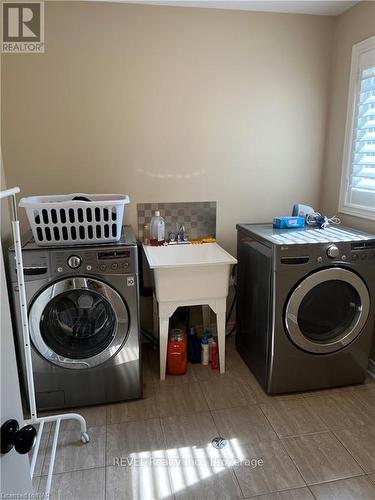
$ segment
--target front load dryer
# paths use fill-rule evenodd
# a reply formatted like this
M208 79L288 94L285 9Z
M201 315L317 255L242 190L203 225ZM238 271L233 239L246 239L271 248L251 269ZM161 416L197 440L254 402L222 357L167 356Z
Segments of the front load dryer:
M273 394L326 388L363 382L366 377L370 352L374 331L375 295L375 236L344 227L289 229L273 229L272 224L253 224L249 225L238 225L237 314L238 327L236 338L237 349L267 393Z

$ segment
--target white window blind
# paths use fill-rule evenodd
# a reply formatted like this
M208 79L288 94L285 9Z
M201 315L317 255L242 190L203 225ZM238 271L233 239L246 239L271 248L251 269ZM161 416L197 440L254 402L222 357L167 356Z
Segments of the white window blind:
M344 153L343 176L341 186L340 211L364 217L375 218L375 36L357 44L353 48L346 133L346 144Z

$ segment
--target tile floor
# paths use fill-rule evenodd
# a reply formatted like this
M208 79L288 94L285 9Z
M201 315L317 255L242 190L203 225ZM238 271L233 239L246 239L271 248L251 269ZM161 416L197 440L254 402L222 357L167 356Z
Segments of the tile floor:
M370 379L360 386L275 397L266 396L235 350L232 338L227 345L227 372L224 376L201 365L190 365L188 375L181 377L168 377L164 383L158 380L157 352L145 349L144 362L145 399L138 401L80 409L87 420L91 441L86 445L80 444L78 424L63 421L55 467L51 498L84 500L219 499L255 498L265 500L324 500L375 500L375 380ZM44 492L52 436L46 430L33 482L35 491ZM227 446L221 450L215 449L210 442L216 435L227 439Z

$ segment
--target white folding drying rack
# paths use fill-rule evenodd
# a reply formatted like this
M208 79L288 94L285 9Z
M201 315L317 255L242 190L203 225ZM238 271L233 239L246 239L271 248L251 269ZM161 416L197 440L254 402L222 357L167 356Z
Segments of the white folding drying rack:
M19 300L23 339L23 346L26 365L26 372L27 380L29 405L31 418L25 421L26 424L39 424L30 466L31 478L33 478L35 467L45 423L48 422L55 422L55 427L46 487L45 493L48 498L51 489L52 479L61 420L74 419L80 421L81 431L81 441L85 444L89 442L89 438L85 419L81 415L74 413L70 413L40 417L37 414L33 374L27 308L27 304L24 279L22 252L19 221L18 219L16 194L20 192L20 187L11 188L0 192L0 199L12 197L12 231L14 243L17 278L19 293Z

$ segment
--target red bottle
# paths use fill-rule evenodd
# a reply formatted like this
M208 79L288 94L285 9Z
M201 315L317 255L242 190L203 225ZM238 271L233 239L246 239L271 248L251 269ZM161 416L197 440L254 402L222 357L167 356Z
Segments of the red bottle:
M212 340L211 345L211 368L213 369L217 369L219 365L218 354L218 346L216 341L214 340Z
M178 329L174 329L169 336L167 354L167 373L173 375L182 375L186 373L187 369L187 336L182 330Z

